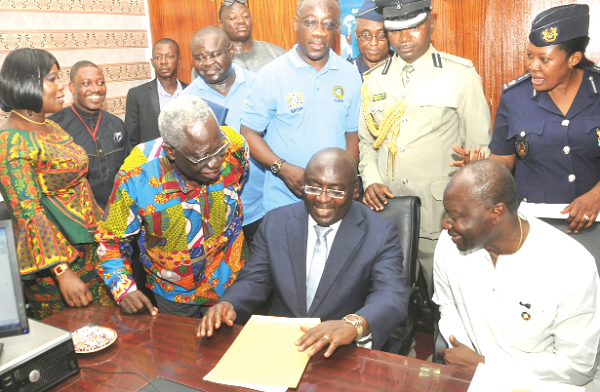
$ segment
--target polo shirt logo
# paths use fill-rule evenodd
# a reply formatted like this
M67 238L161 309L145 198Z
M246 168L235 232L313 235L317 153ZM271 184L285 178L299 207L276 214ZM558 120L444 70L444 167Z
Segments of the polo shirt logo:
M295 113L301 111L303 108L303 103L304 105L302 93L294 92L296 93L291 93L286 96L286 99L291 110L291 113Z
M336 97L335 102L344 102L342 98L343 98L344 94L344 89L340 86L335 86L333 90L333 93L335 97Z

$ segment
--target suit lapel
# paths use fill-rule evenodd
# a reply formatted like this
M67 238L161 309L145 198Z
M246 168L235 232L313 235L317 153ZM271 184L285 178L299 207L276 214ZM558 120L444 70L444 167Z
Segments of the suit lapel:
M296 287L296 293L298 298L299 310L304 315L306 311L306 256L308 225L308 214L303 203L300 203L296 211L295 219L287 221L285 225L286 229L286 235L289 253L289 258L294 276L294 280Z
M160 105L159 101L157 83L158 83L157 79L155 79L149 84L150 92L150 97L155 116L156 116L157 121L160 113Z
M308 313L309 318L320 305L335 281L346 265L351 260L351 256L365 234L365 231L358 225L365 219L357 202L353 202L348 214L343 218L330 251L321 279ZM306 287L303 292L306 293Z

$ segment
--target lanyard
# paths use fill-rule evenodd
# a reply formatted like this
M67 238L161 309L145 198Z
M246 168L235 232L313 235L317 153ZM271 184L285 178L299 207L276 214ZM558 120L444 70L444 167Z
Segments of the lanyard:
M93 134L91 130L82 118L77 111L74 106L74 104L72 104L72 109L76 115L77 115L84 125L94 140L95 142L97 133L101 119L101 111L99 111L99 117L95 128L93 132Z

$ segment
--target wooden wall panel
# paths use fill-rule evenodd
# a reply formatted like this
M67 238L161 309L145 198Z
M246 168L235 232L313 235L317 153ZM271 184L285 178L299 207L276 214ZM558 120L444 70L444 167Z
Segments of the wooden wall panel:
M501 93L501 86L525 72L524 54L528 43L528 36L532 20L541 11L557 5L575 3L587 3L590 7L591 22L590 27L591 42L587 52L587 57L598 63L600 59L600 0L534 0L518 1L496 0L433 0L432 4L437 18L437 25L432 40L438 50L471 59L482 78L484 90L494 117ZM148 0L152 42L164 37L174 38L182 48L183 63L180 73L181 80L188 81L192 65L189 43L194 32L201 27L211 24L216 24L220 0ZM297 42L292 22L298 0L249 0L254 23L253 38L273 43L289 50ZM339 54L339 39L333 47Z

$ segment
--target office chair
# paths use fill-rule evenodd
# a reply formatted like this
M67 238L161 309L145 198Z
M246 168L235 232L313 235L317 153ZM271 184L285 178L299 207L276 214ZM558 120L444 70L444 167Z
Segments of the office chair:
M403 264L403 274L406 278L407 282L407 290L409 293L409 306L407 319L397 327L383 347L383 351L404 355L408 354L410 350L413 337L414 327L414 296L418 289L416 286L416 274L418 251L418 245L420 229L420 212L421 202L418 196L403 196L388 199L388 203L383 211L376 212L380 215L396 223L398 227L398 234L404 257Z

